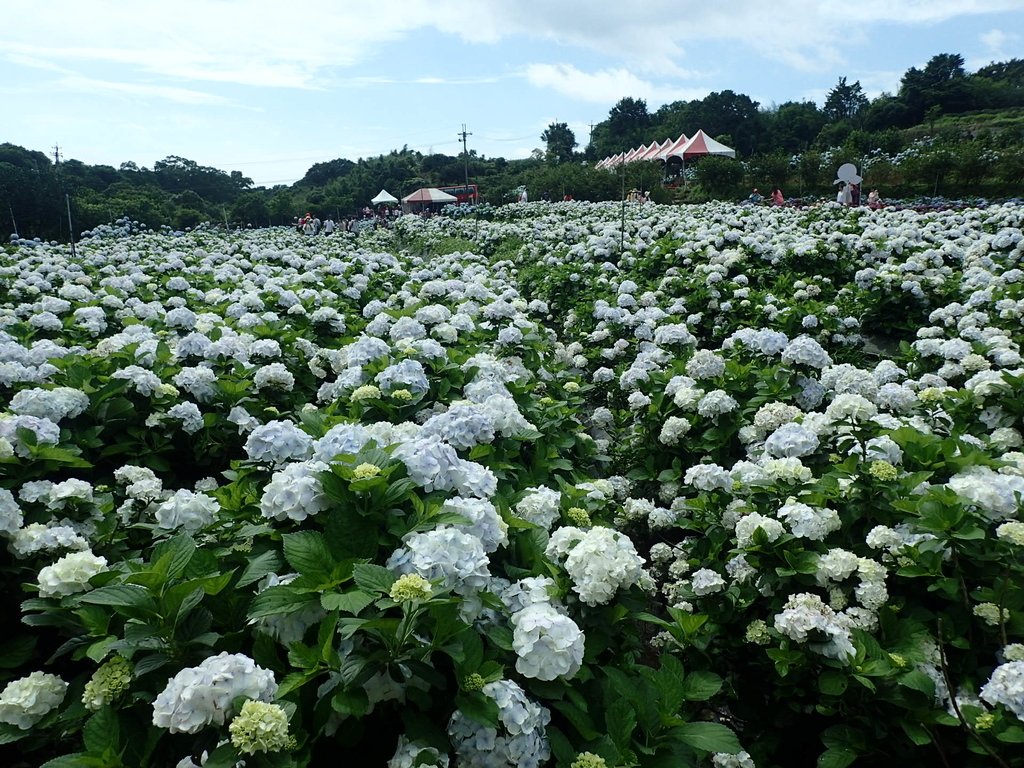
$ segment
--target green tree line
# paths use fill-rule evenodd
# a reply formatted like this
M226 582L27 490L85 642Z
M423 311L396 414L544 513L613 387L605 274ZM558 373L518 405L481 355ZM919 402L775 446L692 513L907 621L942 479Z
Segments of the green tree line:
M355 214L383 187L400 196L421 187L460 184L467 173L487 203L498 204L515 200L518 188L527 187L531 198L616 200L629 188L647 189L657 201L739 197L750 186L782 186L789 195L827 195L839 164L850 161L861 168L867 184L882 187L887 195L1014 196L1024 182L1024 59L994 63L968 74L961 55L943 53L904 73L897 92L868 100L859 82L841 77L820 107L810 100L763 106L746 95L723 89L696 100L670 102L651 113L642 99L623 97L593 129L588 143L582 147L567 123L552 122L538 138L543 143L528 159L487 158L471 150L468 157L421 153L404 147L372 158L330 160L312 165L302 179L289 186L255 187L251 179L236 171L230 173L173 155L146 168L127 161L118 168L69 160L55 164L45 153L0 143L0 210L22 236L64 239L69 235L68 202L76 233L125 216L153 227L187 228L208 221L248 227L287 224L306 211L342 219ZM699 129L737 150L737 160L707 157L689 165L685 180L676 164L636 163L611 173L594 167L598 159Z

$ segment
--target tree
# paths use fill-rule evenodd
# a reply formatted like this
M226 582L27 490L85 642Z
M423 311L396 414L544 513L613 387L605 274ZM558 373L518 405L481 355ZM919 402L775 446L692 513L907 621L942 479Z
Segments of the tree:
M552 122L539 137L546 143L545 158L547 162L557 164L573 159L574 155L574 150L578 143L573 132L566 123Z
M743 166L734 159L714 156L702 157L695 169L695 177L700 186L711 196L720 198L735 197L743 180Z
M828 119L814 102L805 101L803 102L787 102L779 106L772 112L766 113L767 133L771 147L792 153L806 149L815 139Z
M858 80L851 84L847 84L846 77L840 77L837 84L827 95L823 110L827 118L832 122L837 122L841 120L855 120L869 104L868 100L864 93Z

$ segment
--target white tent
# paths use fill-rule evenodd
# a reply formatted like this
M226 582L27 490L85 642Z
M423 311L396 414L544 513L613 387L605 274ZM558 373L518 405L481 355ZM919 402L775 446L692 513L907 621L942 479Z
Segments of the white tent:
M397 203L400 201L384 189L382 189L370 202L375 205L387 203Z

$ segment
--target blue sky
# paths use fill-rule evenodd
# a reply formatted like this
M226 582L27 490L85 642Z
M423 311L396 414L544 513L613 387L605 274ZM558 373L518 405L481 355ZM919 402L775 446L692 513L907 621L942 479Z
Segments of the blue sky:
M0 140L47 152L58 143L64 157L116 166L129 159L144 167L173 154L226 170L239 170L260 185L294 182L316 161L374 156L406 145L422 152L459 153L461 124L471 132L469 147L486 156L523 157L542 145L539 134L553 121L567 122L584 146L591 124L606 119L609 109L623 96L645 98L651 113L663 104L730 88L765 105L804 98L821 102L840 76L859 81L869 96L896 91L901 73L939 53L961 53L970 72L994 60L1024 57L1024 0L743 0L606 2L602 0L393 0L389 3L257 0L189 0L138 2L119 0L0 0L6 21L0 28Z

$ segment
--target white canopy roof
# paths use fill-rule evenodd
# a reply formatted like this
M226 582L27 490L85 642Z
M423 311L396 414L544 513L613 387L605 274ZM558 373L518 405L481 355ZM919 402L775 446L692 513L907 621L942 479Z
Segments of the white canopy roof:
M383 188L370 202L375 205L385 203L395 203L399 202L397 198L392 195Z

